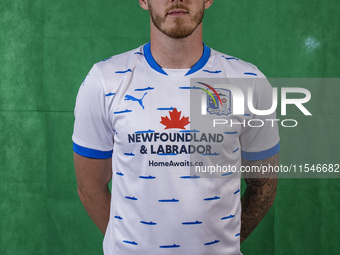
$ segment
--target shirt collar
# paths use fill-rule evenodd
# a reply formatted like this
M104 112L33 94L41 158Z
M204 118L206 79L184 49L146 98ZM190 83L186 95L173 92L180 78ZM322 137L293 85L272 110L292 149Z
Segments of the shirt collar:
M204 67L208 61L212 50L203 43L203 52L202 56L196 64L190 68L190 70L184 75L186 76L194 73L198 71ZM167 75L168 75L158 64L154 59L151 53L150 42L146 44L145 44L143 48L145 58L150 67L154 69L156 71L162 74Z

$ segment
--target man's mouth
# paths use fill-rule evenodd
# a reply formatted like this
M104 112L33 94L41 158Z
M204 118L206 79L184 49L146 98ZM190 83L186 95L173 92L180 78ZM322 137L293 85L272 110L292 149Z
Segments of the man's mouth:
M181 16L189 13L189 12L183 9L174 9L170 11L166 14L168 15L173 16Z

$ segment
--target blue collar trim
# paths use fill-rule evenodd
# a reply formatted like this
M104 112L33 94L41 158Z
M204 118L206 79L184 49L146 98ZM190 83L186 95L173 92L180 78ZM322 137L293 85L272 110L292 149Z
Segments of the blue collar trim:
M168 75L158 64L154 59L151 53L150 44L150 42L146 44L143 49L146 60L150 66L152 68L156 71L162 74L167 75Z
M211 49L205 45L203 43L204 48L203 50L203 54L202 56L196 64L187 72L185 76L189 75L198 71L204 67L208 61L211 53Z
M211 49L205 45L203 43L204 48L203 49L203 54L202 56L196 64L187 72L185 76L192 74L198 71L204 67L208 61L211 53ZM168 75L158 64L154 59L151 53L150 42L146 44L145 44L143 48L145 59L146 57L146 60L150 66L152 68L156 71L162 74L167 75Z

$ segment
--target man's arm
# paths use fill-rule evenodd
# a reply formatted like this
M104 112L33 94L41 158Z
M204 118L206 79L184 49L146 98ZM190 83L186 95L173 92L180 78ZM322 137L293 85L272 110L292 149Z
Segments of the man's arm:
M111 194L109 190L108 185L112 177L112 164L111 166L112 159L97 159L87 158L74 153L74 159L75 169L78 186L78 193L81 201L83 205L90 217L104 235L108 224L110 212L110 204Z
M247 187L245 192L241 199L242 206L241 223L241 243L247 238L256 227L265 215L269 210L273 203L276 195L277 181L277 174L273 173L269 173L265 174L260 173L258 174L244 174L244 178L247 185ZM279 152L273 156L269 158L263 160L251 161L242 159L242 166L261 166L266 165L277 166L279 162Z

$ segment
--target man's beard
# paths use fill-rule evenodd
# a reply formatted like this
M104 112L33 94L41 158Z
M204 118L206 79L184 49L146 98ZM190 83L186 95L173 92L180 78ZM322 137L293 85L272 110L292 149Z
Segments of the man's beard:
M201 23L203 19L204 13L204 5L202 9L196 13L191 18L192 23L193 21L194 26L192 27L185 26L183 25L184 21L181 17L175 19L174 23L176 24L171 28L166 29L162 28L162 24L164 24L166 19L166 16L163 17L154 13L151 5L149 3L149 10L151 18L152 21L156 28L164 34L171 38L178 39L184 38L190 36ZM187 8L186 8L180 4L176 7L180 9L187 10ZM167 11L164 13L168 13L173 7Z

